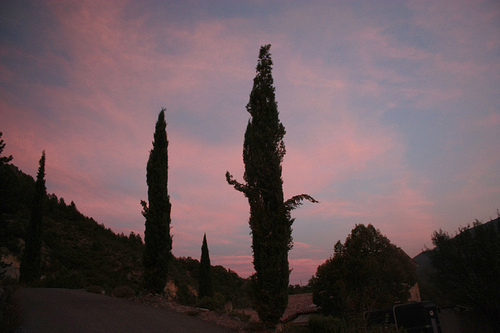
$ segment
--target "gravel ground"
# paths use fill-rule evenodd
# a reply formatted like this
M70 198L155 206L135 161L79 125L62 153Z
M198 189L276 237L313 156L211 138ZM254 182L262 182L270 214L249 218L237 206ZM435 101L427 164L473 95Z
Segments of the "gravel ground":
M154 307L168 309L175 312L187 314L216 324L216 325L224 327L237 332L244 332L249 331L249 326L256 326L258 319L257 314L251 310L235 310L235 312L243 313L250 316L249 322L242 322L237 316L218 312L181 305L171 300L157 295L146 295L134 299L134 301Z
M159 297L149 296L140 298L135 301L106 296L87 292L83 290L32 288L22 288L16 293L19 297L19 306L24 323L15 332L48 332L71 333L104 332L108 333L121 332L195 333L199 332L212 333L227 333L237 331L244 332L238 325L230 325L231 320L226 320L223 315L219 317L204 311L199 310L199 315L194 316L193 309L189 310L172 302L164 301Z

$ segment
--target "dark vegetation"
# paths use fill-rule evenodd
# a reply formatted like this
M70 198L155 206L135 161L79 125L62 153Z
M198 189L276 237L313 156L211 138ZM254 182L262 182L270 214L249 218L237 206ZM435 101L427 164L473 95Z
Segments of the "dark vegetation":
M171 214L171 206L167 188L168 184L168 143L166 130L165 113L165 109L161 109L155 127L153 146L147 164L147 175L148 197L149 206L145 201L140 201L143 208L142 214L146 218L145 227L145 244L143 257L144 273L144 286L146 290L150 290L160 294L165 286L167 278L169 263L172 256L172 238L170 234Z
M213 297L214 293L212 280L211 273L211 266L208 247L206 236L204 233L203 243L201 249L201 255L198 280L199 282L199 298L209 297Z
M40 278L41 260L42 231L43 205L46 197L45 174L45 152L43 152L39 163L37 178L35 185L35 190L31 213L29 225L27 229L25 240L25 249L23 253L23 257L20 268L20 281L26 283L31 283Z
M103 291L107 294L117 293L122 294L133 290L135 295L143 291L143 270L142 257L144 245L140 235L132 233L128 235L114 233L111 229L80 213L74 203L66 204L64 198L59 198L54 194L49 194L44 198L43 227L41 253L41 278L29 285L43 287L86 288L95 292ZM35 185L34 179L11 164L0 165L0 194L1 212L0 241L3 256L13 255L19 264L25 246L24 238L28 228ZM169 266L168 279L174 283L177 289L175 299L182 304L195 305L198 286L199 261L191 258L173 258ZM211 268L214 292L221 294L225 300L231 300L235 306L250 306L248 294L248 280L240 278L236 273L218 265Z
M439 313L442 327L445 321L455 329L488 331L500 332L500 245L500 216L496 219L484 224L478 221L464 228L460 228L453 236L442 230L435 231L432 237L434 248L425 250L413 259L422 300L430 300L446 312ZM404 289L397 290L394 286L408 286L415 278L405 255L371 227L371 233L363 226L357 226L342 245L339 241L335 246L333 257L318 267L317 274L310 282L313 290L315 303L321 306L324 313L330 316L313 318L309 324L313 332L346 332L363 331L363 321L360 315L364 310L390 308L393 304L405 302ZM388 325L383 331L380 326L376 331L385 332L395 328ZM397 275L404 284L394 284Z
M324 314L342 317L367 311L392 307L396 303L405 303L410 297L409 289L416 283L415 263L401 249L392 244L389 240L370 224L366 226L359 223L351 232L343 244L339 241L335 244L333 256L324 263L318 267L316 275L311 280L314 303L320 306Z
M132 233L128 236L122 234L117 235L92 219L80 213L72 201L68 206L63 198L59 198L54 194L49 194L44 197L43 210L43 227L41 253L40 279L33 281L33 285L44 287L55 287L82 288L89 285L100 285L109 292L115 287L123 284L127 284L139 291L139 282L142 275L142 265L140 261L143 244L140 236ZM0 231L0 242L11 254L20 259L24 251L25 245L25 236L29 229L29 223L35 186L35 182L32 177L25 174L13 165L2 165L0 169L0 201L4 203L2 217L3 221Z
M252 90L246 109L250 115L244 138L243 153L243 159L245 167L244 178L245 184L238 183L228 171L226 175L227 182L247 197L250 208L250 216L249 221L252 237L253 261L255 273L252 277L255 305L261 321L269 327L273 327L278 323L286 308L288 303L289 270L288 253L292 246L292 227L293 221L290 212L301 204L302 200L316 201L308 195L298 195L284 202L282 171L281 164L286 152L283 138L285 134L285 128L280 121L273 83L272 68L273 63L269 52L271 45L266 45L261 47Z
M438 304L444 307L459 307L472 310L477 314L487 319L495 332L500 332L500 217L484 224L476 220L474 224L460 229L453 237L447 233L441 230L434 232L432 239L435 248L427 252L433 267L428 273L425 280L426 292L435 299Z

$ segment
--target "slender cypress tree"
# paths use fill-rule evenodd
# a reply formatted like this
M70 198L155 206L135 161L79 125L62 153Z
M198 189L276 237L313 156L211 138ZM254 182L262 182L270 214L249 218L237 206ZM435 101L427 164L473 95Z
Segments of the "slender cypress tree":
M199 298L208 297L213 297L214 293L211 275L211 266L208 247L206 238L206 234L204 234L203 243L202 242L201 253L200 265L199 278Z
M149 205L144 201L140 201L143 208L142 213L146 220L145 225L145 244L143 260L144 266L144 287L157 293L161 293L166 285L168 266L171 257L172 239L170 234L171 214L171 206L167 189L168 179L168 142L167 138L165 117L163 108L159 114L155 129L153 147L150 153L147 165L147 174L148 196Z
M246 107L251 117L248 123L244 138L243 157L245 168L244 179L246 184L238 183L228 171L226 175L227 182L247 197L250 207L250 216L249 220L252 236L253 262L256 273L252 276L254 291L254 296L258 313L261 321L271 328L278 323L288 304L289 265L288 260L288 252L292 246L291 226L293 222L290 212L305 200L316 202L313 198L305 194L295 196L284 202L281 164L286 151L283 139L286 130L280 121L273 83L272 70L273 63L269 51L270 45L261 46L257 67L249 102Z
M40 277L41 257L42 231L43 207L43 203L46 196L45 173L45 153L44 150L39 162L39 166L35 188L35 192L33 202L32 212L28 229L26 235L23 257L20 268L20 281L27 283L31 283Z

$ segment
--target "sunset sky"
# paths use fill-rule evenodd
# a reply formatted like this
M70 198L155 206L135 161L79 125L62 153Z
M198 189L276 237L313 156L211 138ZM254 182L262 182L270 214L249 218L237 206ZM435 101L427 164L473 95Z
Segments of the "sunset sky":
M249 98L260 46L270 43L279 116L287 131L283 174L285 198L307 192L321 203L306 203L294 212L294 248L290 251L291 283L306 284L318 266L332 255L335 242L344 240L357 223L372 224L412 257L431 245L432 232L440 228L451 233L477 219L485 222L496 217L500 204L500 1L261 1L224 0L220 1L53 1L0 1L0 129L6 144L4 155L13 155L13 163L25 172L35 177L40 156L45 149L47 190L68 202L74 201L79 211L117 232L144 234L144 221L139 200L147 199L146 166L159 111L165 106L169 147L169 191L172 207L173 254L200 258L203 235L206 231L212 264L225 266L246 277L253 273L248 201L224 181L228 170L239 180L243 179L242 145L249 114L244 110Z

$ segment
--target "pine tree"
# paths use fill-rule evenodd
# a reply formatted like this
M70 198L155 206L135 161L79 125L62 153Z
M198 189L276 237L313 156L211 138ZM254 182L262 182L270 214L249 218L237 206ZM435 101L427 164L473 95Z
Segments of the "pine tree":
M167 189L168 179L168 142L167 138L165 117L163 108L159 114L155 129L153 147L150 153L147 165L147 174L148 196L149 205L144 201L140 201L143 208L143 215L146 219L145 226L145 244L143 260L144 266L144 287L157 293L161 293L166 285L168 266L170 260L172 247L172 239L170 233L171 215L171 206Z
M251 117L248 123L244 138L243 157L245 168L244 179L246 184L238 183L228 171L226 175L227 182L247 197L250 207L250 216L249 220L252 236L253 261L255 272L252 278L254 291L254 296L259 316L262 322L271 327L278 323L288 304L289 265L288 260L288 252L292 246L291 228L293 221L290 211L299 206L304 199L315 202L313 198L305 194L295 196L284 202L281 164L286 151L283 139L286 130L280 121L273 83L272 70L273 63L269 51L271 45L261 46L257 67L249 102L246 107Z
M204 297L213 297L214 293L211 275L211 266L208 247L206 238L206 234L204 234L203 243L202 243L200 264L199 279L199 295L198 295L200 299Z
M45 152L43 152L39 162L39 166L35 188L35 193L33 203L32 212L28 229L26 234L25 247L20 268L20 281L27 283L31 283L40 277L41 259L42 231L43 207L43 203L46 196L45 173Z

